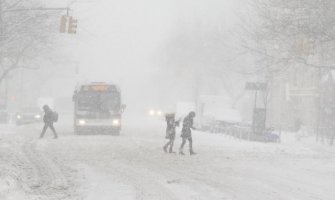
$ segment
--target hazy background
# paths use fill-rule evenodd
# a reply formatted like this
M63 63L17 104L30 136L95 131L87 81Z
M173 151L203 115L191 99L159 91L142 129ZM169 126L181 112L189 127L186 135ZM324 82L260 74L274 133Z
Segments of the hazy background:
M21 74L15 76L20 78L23 83L20 88L22 99L29 99L30 94L23 94L33 88L35 93L32 97L41 96L46 96L70 98L77 82L85 80L90 81L111 81L120 84L125 102L128 106L128 111L155 106L173 105L178 101L195 101L198 96L202 94L227 95L234 99L243 91L246 78L237 73L239 67L246 65L249 56L239 55L236 33L235 29L239 26L240 15L248 8L244 1L223 0L213 0L205 2L201 0L171 0L167 1L147 0L143 1L129 0L122 1L112 0L104 0L90 1L86 0L68 1L54 1L46 0L44 4L48 7L63 7L69 5L72 9L70 13L73 17L78 19L78 27L76 35L63 34L57 33L59 26L59 14L54 17L55 34L54 39L56 45L46 52L48 58L35 62L39 70L22 70ZM34 82L31 77L37 77Z

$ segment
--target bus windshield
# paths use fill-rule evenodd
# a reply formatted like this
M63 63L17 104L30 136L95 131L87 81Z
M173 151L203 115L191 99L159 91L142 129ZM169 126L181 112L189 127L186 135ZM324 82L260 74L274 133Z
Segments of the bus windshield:
M120 108L120 94L117 92L98 92L88 91L86 92L80 92L78 95L78 109L84 111L109 112L107 111L118 111Z

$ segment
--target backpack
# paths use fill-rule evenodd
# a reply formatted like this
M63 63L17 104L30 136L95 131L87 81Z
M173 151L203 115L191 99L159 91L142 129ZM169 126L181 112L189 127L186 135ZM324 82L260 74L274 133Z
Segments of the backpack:
M52 113L52 118L53 122L58 122L58 113L54 111Z

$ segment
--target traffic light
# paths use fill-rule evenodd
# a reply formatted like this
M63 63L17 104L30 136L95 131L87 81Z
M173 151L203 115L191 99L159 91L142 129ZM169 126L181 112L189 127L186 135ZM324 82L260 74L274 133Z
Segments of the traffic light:
M76 34L77 24L77 22L78 20L72 18L72 16L70 17L69 18L68 33L71 34Z
M65 33L66 32L67 18L69 16L65 15L63 15L61 16L60 27L60 31L61 33Z

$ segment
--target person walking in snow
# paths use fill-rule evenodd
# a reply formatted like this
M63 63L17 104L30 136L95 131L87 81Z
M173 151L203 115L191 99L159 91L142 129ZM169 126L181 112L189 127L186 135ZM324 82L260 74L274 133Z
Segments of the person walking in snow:
M44 105L43 108L43 109L45 113L43 118L44 124L44 126L42 132L40 136L40 138L43 138L46 131L49 127L51 129L54 135L54 139L57 139L58 137L58 136L54 127L53 123L58 121L58 114L56 112L52 111L50 107L48 105Z
M166 114L165 117L167 125L166 132L166 139L170 139L169 140L163 147L164 152L174 153L173 151L173 147L175 138L176 131L176 127L179 126L180 120L176 121L175 120L175 114L173 113L169 114ZM169 148L169 151L166 150Z
M195 112L191 111L184 119L183 122L182 134L181 135L182 139L182 143L179 150L179 154L184 155L183 150L184 145L185 145L187 139L189 142L189 147L190 155L194 155L196 153L193 151L192 142L192 136L191 129L195 130L194 126L193 125L193 119L194 119L196 115Z

